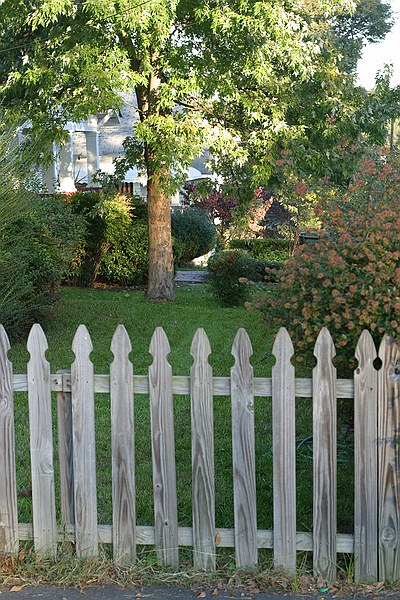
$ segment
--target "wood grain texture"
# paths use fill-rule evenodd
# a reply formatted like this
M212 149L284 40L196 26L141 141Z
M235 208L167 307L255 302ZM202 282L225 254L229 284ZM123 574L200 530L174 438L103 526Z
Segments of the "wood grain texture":
M191 354L194 360L191 370L191 417L192 439L192 496L194 567L202 569L215 570L215 491L214 468L214 435L212 381L212 369L208 362L208 358L211 352L209 341L203 329L198 329L193 339L191 347Z
M283 570L291 574L296 574L296 458L295 409L295 370L290 361L294 353L293 344L286 329L281 328L275 340L272 352L276 359L272 372L273 463L274 532L274 565L276 569Z
M232 354L235 359L235 363L231 370L232 431L233 469L234 502L235 546L236 562L237 568L252 567L257 564L257 527L256 504L255 461L254 410L253 381L253 370L249 361L252 351L250 340L245 330L241 328L236 335L232 349Z
M50 366L45 357L45 353L48 348L47 340L40 325L34 324L28 337L27 348L30 354L30 359L27 367L30 434L33 527L35 552L42 557L55 558L57 538L56 529L54 478L51 397L50 374Z
M272 397L272 378L255 377L253 383L254 397ZM213 378L213 396L230 396L230 377L217 376ZM190 376L172 376L173 394L180 395L189 395L190 391ZM354 398L354 389L353 380L343 379L337 379L337 383L336 388L337 398L345 398L350 399ZM296 378L295 385L296 397L301 397L310 398L312 395L312 380L304 378ZM61 375L51 374L51 387L52 391L70 391L71 387L70 377L67 376L62 379ZM95 393L104 393L109 394L110 390L110 380L109 375L103 374L94 374ZM148 375L134 375L134 393L138 394L149 394ZM27 391L27 376L22 374L15 374L13 377L13 387L14 391Z
M8 358L8 353L10 346L7 335L2 325L0 325L0 554L7 555L14 555L18 553L19 545L16 475L15 450L14 410L13 397L13 378L12 365Z
M98 556L97 519L96 461L95 452L94 386L93 365L90 360L90 354L93 348L89 333L84 325L80 325L73 340L72 349L76 357L71 367L72 420L73 424L73 455L76 550L78 557L85 559Z
M157 557L160 564L167 565L177 565L179 558L178 547L177 500L176 491L176 473L173 410L172 379L172 371L167 359L170 349L169 343L166 335L162 328L158 327L153 334L150 346L150 353L153 357L153 362L149 368L149 382L150 404L152 447L154 505L155 517L155 536Z
M60 489L61 519L63 524L70 524L74 523L74 504L73 449L72 416L72 400L70 391L59 391L57 394L57 418L58 440L58 448L60 475ZM64 370L59 372L60 376L68 375L70 380L70 371Z
M364 330L358 342L355 353L358 363L354 376L354 441L355 483L355 509L354 520L355 542L354 554L355 562L355 581L360 582L373 582L378 580L378 539L377 520L378 500L377 491L378 471L377 466L378 450L377 446L378 430L377 412L378 394L378 374L373 364L377 353L371 334Z
M120 324L114 334L111 346L114 358L110 368L111 416L112 450L112 491L113 513L113 551L114 561L118 563L133 563L136 559L136 539L135 482L134 410L133 377L133 368L129 358L132 347L126 329Z
M382 362L382 366L378 373L379 422L378 467L379 475L378 492L379 514L379 579L392 581L400 579L400 425L400 349L393 339L385 334L379 349L379 356Z
M335 350L332 339L327 329L323 328L318 337L315 345L314 354L317 360L317 364L313 371L313 475L314 479L313 526L314 547L313 552L313 565L315 574L322 579L333 582L336 578L336 539L337 519L336 514L337 496L336 473L337 447L336 437L337 433L336 414L336 370L333 365L332 360L335 355Z

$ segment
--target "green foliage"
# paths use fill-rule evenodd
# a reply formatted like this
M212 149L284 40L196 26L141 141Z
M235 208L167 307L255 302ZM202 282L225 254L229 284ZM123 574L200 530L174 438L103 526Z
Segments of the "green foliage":
M369 329L378 343L384 332L396 338L400 338L400 220L398 208L400 183L400 158L394 154L387 156L377 154L364 161L360 166L360 170L344 195L327 194L321 202L320 212L324 233L314 246L301 245L293 258L285 264L279 283L270 295L258 295L253 300L252 306L263 313L268 322L272 319L278 324L287 326L301 355L312 346L321 327L328 327L340 352L341 361L337 367L342 368L351 363L358 338L364 328Z
M58 297L61 284L68 273L68 268L83 234L83 223L72 213L68 204L60 196L44 197L36 196L25 191L24 193L29 195L31 204L29 209L2 231L0 243L0 268L2 287L0 309L0 320L7 328L10 335L20 335L46 307L53 303ZM3 200L0 196L0 206Z
M252 258L257 259L264 259L270 261L278 261L278 262L287 260L289 256L289 242L287 239L279 238L254 238L252 239L234 239L229 242L230 248L245 251L247 251Z
M174 247L175 261L178 264L187 264L192 260L209 252L214 247L216 240L216 229L208 216L205 212L195 208L188 207L183 210L173 210L171 216L171 222Z
M260 282L267 283L276 281L278 272L280 268L280 263L275 263L263 260L254 260L243 253L235 250L218 253L211 257L208 262L208 269L210 273L210 286L215 297L224 306L238 306L243 304L249 297L249 286L245 284L249 282L254 283Z
M104 256L101 263L99 273L108 283L116 284L126 286L131 286L142 285L146 282L148 266L148 231L147 224L142 221L138 221L131 224L130 228L125 237L121 239L116 243L112 245Z
M75 259L72 275L78 285L91 285L97 277L102 262L106 254L111 247L115 247L122 243L130 233L132 221L131 205L129 200L124 196L117 193L118 192L79 192L70 196L70 204L74 213L80 215L84 218L86 226L85 240L80 253Z

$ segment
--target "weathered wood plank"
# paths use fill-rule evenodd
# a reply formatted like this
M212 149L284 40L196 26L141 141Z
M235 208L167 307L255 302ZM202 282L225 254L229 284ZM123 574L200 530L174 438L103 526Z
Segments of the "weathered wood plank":
M378 391L378 375L373 363L377 355L375 345L371 335L368 331L364 330L358 342L355 353L358 362L358 366L354 374L354 419L355 485L355 513L354 517L355 545L354 551L355 565L355 581L360 582L373 582L378 580L378 543L377 518L378 510L377 483L378 479L377 460L378 455L377 442L378 432L377 413Z
M41 556L55 558L57 541L55 506L52 423L50 373L50 366L45 357L45 353L48 348L47 340L39 324L33 325L28 338L27 347L30 354L30 359L27 367L30 434L31 471L32 481L32 500L34 543L36 553Z
M378 413L379 442L378 449L378 470L379 482L378 487L379 521L378 529L379 543L379 579L392 581L400 579L400 447L399 442L400 404L400 349L393 339L385 334L379 349L379 356L382 362L381 368L378 372L378 400L379 404Z
M254 411L253 380L253 370L249 361L252 351L251 343L246 331L240 327L235 338L232 349L232 354L235 359L235 363L231 370L232 431L234 504L235 544L236 564L238 568L251 567L257 565L257 526L256 503L255 462Z
M214 435L213 414L212 369L208 362L208 357L211 352L209 341L203 329L198 329L193 339L191 347L191 354L194 360L191 370L191 417L192 439L192 497L194 562L195 568L215 570L215 492L214 469Z
M95 453L94 385L93 365L89 357L93 348L89 333L84 325L79 325L73 341L72 348L75 355L75 360L71 367L72 420L73 424L73 455L76 550L78 557L85 559L98 556L97 517L96 464Z
M317 359L317 364L313 370L313 467L314 487L313 518L313 564L316 575L328 581L334 581L336 577L336 539L337 519L336 514L337 496L336 473L337 445L336 437L337 433L336 386L336 370L331 361L335 355L335 350L332 339L327 329L323 328L318 337L315 345L314 354Z
M152 443L153 481L155 521L155 536L157 557L160 564L169 565L177 565L179 558L178 543L175 450L174 433L172 380L172 371L167 359L170 349L169 343L166 335L162 328L157 327L152 337L150 347L150 353L153 357L153 362L149 368L149 386Z
M58 448L60 475L60 489L61 519L63 524L70 524L74 523L74 506L73 463L73 445L72 422L72 405L71 392L63 391L57 392L57 417L58 439ZM70 380L70 371L64 370L59 372L60 376L68 374Z
M129 357L132 347L126 329L120 324L114 334L111 346L114 358L110 368L112 453L113 541L113 555L116 563L133 563L136 559L136 530L135 493L135 463L133 370Z
M274 510L274 565L276 569L282 569L291 574L296 574L296 472L295 421L295 370L290 361L294 353L293 344L286 329L281 328L275 340L272 352L276 359L276 363L272 368L273 450L273 488Z
M10 346L8 338L3 326L0 324L0 554L7 555L13 555L18 553L19 545L16 475L15 450L14 410L13 397L13 381L12 364L7 357Z

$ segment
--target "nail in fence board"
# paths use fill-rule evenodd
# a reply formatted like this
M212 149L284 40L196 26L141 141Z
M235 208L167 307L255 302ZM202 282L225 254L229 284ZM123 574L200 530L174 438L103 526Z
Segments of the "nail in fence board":
M359 339L355 353L358 364L354 374L354 452L355 474L354 552L355 566L355 582L372 582L377 581L378 573L378 551L377 508L378 504L377 487L378 476L377 463L377 439L378 435L377 422L377 404L378 374L373 364L376 354L376 349L371 335L368 331L364 330Z
M257 564L257 527L256 504L255 463L254 412L253 377L253 370L250 364L249 359L252 354L252 347L246 331L241 328L236 335L232 349L232 354L235 359L235 363L231 370L232 433L234 497L235 549L237 568L252 567Z
M134 406L133 381L133 368L129 358L129 354L132 348L126 329L120 324L116 330L113 337L111 347L114 357L110 370L111 415L112 449L112 494L113 516L113 555L116 563L133 563L136 558L136 524L135 499Z
M44 557L54 558L56 554L57 534L55 511L52 423L51 402L50 365L45 358L45 353L48 348L47 340L40 325L34 324L31 330L28 339L27 347L30 354L30 359L27 367L28 381L28 397L29 407L32 495L33 527L35 552Z
M18 529L17 498L15 452L14 408L13 401L13 378L12 365L8 358L8 353L10 346L7 335L2 325L0 325L0 458L0 554L11 555L18 553L19 540Z
M214 468L214 436L212 382L212 369L208 362L208 357L211 352L209 341L203 329L198 329L193 339L191 347L191 354L194 360L191 370L192 465L192 495L193 529L194 563L196 568L210 570L215 570L215 491Z
M152 337L150 348L150 353L153 357L153 362L149 368L150 413L151 419L153 473L153 483L155 522L155 538L157 558L160 564L169 565L176 565L179 559L178 544L177 504L174 429L173 414L172 371L166 357L170 352L170 346L166 335L161 327L157 327Z
M296 467L295 426L295 370L290 360L294 353L292 342L286 329L281 327L275 340L272 352L276 359L276 363L272 369L273 453L274 541L274 564L275 568L291 574L296 574Z
M314 354L317 360L317 364L313 370L313 459L314 463L313 476L314 483L313 524L313 564L315 575L327 581L334 581L336 577L336 533L337 527L336 506L337 500L336 477L337 444L336 439L336 370L332 362L335 352L331 336L326 328L322 328L315 345Z
M379 579L392 581L400 579L400 432L400 349L393 339L385 334L379 349L379 357L383 364L378 372L379 400L379 442L378 449L379 483L378 499L379 505Z
M89 356L93 348L89 333L84 325L80 325L74 338L72 348L76 358L71 367L72 418L73 422L73 455L76 550L78 557L85 559L98 556L97 515L96 468L95 451L94 387L93 365L90 360Z

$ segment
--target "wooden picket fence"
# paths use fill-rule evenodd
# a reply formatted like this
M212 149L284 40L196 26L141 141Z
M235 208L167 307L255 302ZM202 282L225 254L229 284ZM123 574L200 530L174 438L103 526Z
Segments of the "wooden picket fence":
M135 375L129 357L131 344L124 326L117 327L110 346L114 356L109 375L96 375L89 356L93 346L87 329L81 324L71 345L76 358L68 372L52 374L45 356L47 342L40 325L34 325L28 339L29 361L26 374L14 376L8 356L9 340L0 325L0 553L17 554L20 540L33 539L37 554L54 558L61 541L74 541L78 557L97 557L99 543L112 543L115 562L135 562L137 544L154 544L160 564L177 564L179 546L192 546L195 566L200 569L215 569L216 547L233 547L239 569L256 566L258 548L273 548L275 568L296 573L296 551L312 551L315 574L332 582L336 576L337 552L354 553L357 582L400 579L400 349L393 339L384 335L378 354L370 334L364 330L355 349L358 365L353 380L337 379L332 360L336 352L328 329L322 329L315 344L316 365L311 379L295 378L292 343L286 329L280 329L272 349L276 359L271 378L254 377L250 361L252 350L246 331L239 328L231 350L235 360L229 377L213 377L208 360L211 349L204 330L196 331L191 348L193 363L189 376L173 376L167 357L171 349L162 327L155 330L149 350L154 359L147 376ZM354 535L337 533L336 520L336 410L337 398L354 398L355 480L355 516ZM221 529L215 522L213 396L231 396L234 504L234 529ZM257 530L254 425L254 401L254 397L272 397L273 445L273 530ZM308 397L313 399L313 532L296 532L296 494L295 397ZM155 525L136 526L135 507L134 396L139 393L150 396ZM173 394L191 395L193 527L178 527L174 439ZM98 525L96 491L94 393L110 393L112 449L112 525ZM27 391L29 407L33 524L18 524L13 396L15 391ZM57 416L62 523L56 523L51 398L52 391L57 392ZM377 369L374 364L378 356L382 365Z

